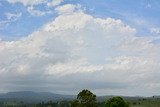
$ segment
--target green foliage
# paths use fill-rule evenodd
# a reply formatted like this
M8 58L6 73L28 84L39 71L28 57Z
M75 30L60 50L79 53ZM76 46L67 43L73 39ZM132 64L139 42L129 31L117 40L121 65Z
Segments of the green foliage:
M69 104L69 102L65 101L54 102L50 101L45 103L43 102L35 105L34 107L70 107Z
M123 100L123 98L119 97L114 97L110 99L105 103L105 107L129 107L128 103Z
M77 100L75 100L71 102L71 107L80 107L79 101Z
M71 103L71 107L97 107L96 102L96 95L95 95L91 92L88 90L82 90L77 96L77 100L76 100Z
M82 90L77 96L76 100L70 99L60 100L56 100L55 102L54 98L52 101L42 102L44 101L37 103L38 102L29 103L27 102L28 100L25 102L24 100L23 102L19 100L14 99L10 100L5 99L5 100L0 99L0 107L160 107L160 97L154 96L156 97L146 97L148 98L142 97L123 97L125 98L127 102L126 102L120 97L114 97L106 101L104 101L104 98L107 99L111 97L99 97L97 102L96 100L96 96L93 93L88 90Z

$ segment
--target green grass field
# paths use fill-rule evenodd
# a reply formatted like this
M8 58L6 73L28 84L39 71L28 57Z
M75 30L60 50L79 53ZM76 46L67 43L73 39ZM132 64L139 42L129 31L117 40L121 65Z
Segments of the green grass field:
M160 99L144 99L146 100L141 100L129 101L130 107L160 107Z

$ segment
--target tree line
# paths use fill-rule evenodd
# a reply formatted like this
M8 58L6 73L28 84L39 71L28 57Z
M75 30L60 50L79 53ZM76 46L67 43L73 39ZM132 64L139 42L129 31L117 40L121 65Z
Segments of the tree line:
M70 103L64 102L60 102L56 104L51 102L46 103L42 103L35 106L36 107L129 107L129 105L126 101L125 102L123 98L118 96L116 97L111 98L108 100L106 100L104 104L98 103L96 97L97 96L90 91L86 89L85 89L83 90L82 91L78 93L77 98L75 100L68 102Z
M54 102L50 101L46 102L42 102L37 104L28 104L15 102L13 103L9 103L11 102L6 103L0 102L0 107L129 107L129 104L125 101L124 100L122 97L113 97L108 100L107 98L105 102L98 102L97 100L97 96L90 91L86 89L85 89L81 91L80 91L77 96L75 100L71 101L62 101Z

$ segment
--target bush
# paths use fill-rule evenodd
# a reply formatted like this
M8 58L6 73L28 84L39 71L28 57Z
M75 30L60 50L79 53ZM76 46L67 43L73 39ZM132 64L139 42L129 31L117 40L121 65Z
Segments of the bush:
M118 97L114 97L112 98L107 101L106 100L105 107L129 107L129 104L122 99L124 98Z

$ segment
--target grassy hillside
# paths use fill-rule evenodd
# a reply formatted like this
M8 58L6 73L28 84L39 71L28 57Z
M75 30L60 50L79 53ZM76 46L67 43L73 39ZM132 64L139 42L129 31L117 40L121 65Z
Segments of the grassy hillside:
M130 105L130 107L160 107L160 99L158 98L142 98L144 99L133 100L135 101L131 100L133 101L128 101Z

